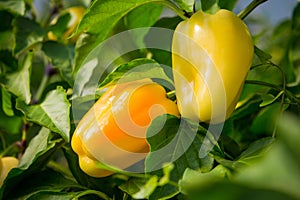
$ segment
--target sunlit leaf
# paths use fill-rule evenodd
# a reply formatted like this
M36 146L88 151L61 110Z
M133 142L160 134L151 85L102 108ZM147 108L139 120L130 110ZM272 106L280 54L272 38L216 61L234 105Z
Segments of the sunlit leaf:
M20 160L20 162L19 167L23 169L27 169L35 160L38 156L44 153L49 149L53 148L55 144L56 143L49 143L50 138L51 134L50 135L50 130L46 128L42 128L40 132L32 139L28 145L24 154Z
M16 14L20 15L24 15L25 11L25 2L22 0L16 0L12 1L0 1L0 10L4 9Z
M82 19L75 34L82 32L88 32L88 34L92 36L94 42L85 43L87 42L79 41L76 45L76 49L75 72L80 67L83 61L87 56L89 52L103 41L108 37L109 37L111 32L120 19L121 19L131 11L138 7L148 3L155 2L159 3L161 1L153 0L132 0L128 1L118 0L111 0L105 1L99 0L95 0L92 4L88 9Z
M173 85L173 81L165 74L164 69L163 67L153 60L144 58L140 58L142 59L137 59L130 62L126 64L121 65L108 75L100 85L100 87L116 84L114 83L121 83L138 80L148 78L158 78L166 80L169 84L170 89Z
M70 104L67 99L65 91L62 87L58 86L56 90L49 92L45 99L41 104L35 105L26 105L22 100L17 100L17 104L16 107L24 113L27 119L41 125L46 127L55 132L60 134L66 141L69 141L70 123Z
M275 97L271 94L267 94L262 96L262 103L259 105L262 107L269 105L276 101L284 92L282 91L280 92L275 96L277 97Z
M148 179L137 179L135 178L131 179L124 184L121 185L120 188L121 189L132 196L133 198L138 199L144 199L149 197L156 187L158 182L158 177L156 176L152 176Z

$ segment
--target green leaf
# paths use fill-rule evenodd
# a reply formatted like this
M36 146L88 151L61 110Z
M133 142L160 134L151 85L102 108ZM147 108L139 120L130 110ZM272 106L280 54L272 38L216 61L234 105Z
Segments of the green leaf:
M42 170L49 161L50 159L59 148L61 148L63 141L62 139L56 139L58 140L49 141L47 145L43 151L36 150L37 154L36 154L34 159L27 158L23 166L12 169L9 173L3 184L3 185L0 189L0 199L14 199L14 197L10 198L7 196L14 195L20 195L27 190L19 190L24 187L29 186L28 190L32 191L31 184L35 184L42 187L43 183L45 183L50 180L54 180L55 183L51 183L50 186L51 187L57 186L58 184L55 179L59 175L53 175L46 173ZM38 140L42 139L46 137L48 133L43 132L43 135L38 137ZM35 150L31 149L31 153ZM14 192L18 189L18 193ZM37 173L37 176L32 175ZM34 143L38 142L36 139ZM36 146L37 144L32 145ZM34 188L33 189L35 192Z
M11 30L7 30L9 31L0 32L0 49L9 49L9 50L13 49L14 43L14 35L12 31ZM1 61L4 57L5 60L9 62L9 58L7 58L5 59L6 56L1 55ZM13 56L12 60L13 62L15 58ZM5 51L1 50L1 54Z
M218 6L219 4L220 8L229 10L233 10L233 9L238 1L239 0L219 0Z
M37 170L29 177L25 176L23 182L15 183L14 184L11 191L5 194L7 199L36 199L59 198L66 199L66 197L74 197L78 194L73 192L68 192L69 194L61 192L62 191L74 187L78 187L77 183L71 180L66 178L61 174L52 170L48 169L42 170ZM18 192L13 192L16 190L17 188ZM25 180L26 184L23 184ZM71 199L73 198L68 198Z
M280 91L282 92L279 92L276 96L275 98L272 94L267 94L262 96L262 101L260 105L260 107L263 107L271 104L277 100L284 92L285 91Z
M73 85L74 79L73 81L73 76L72 71L73 73L72 65L72 61L74 57L74 56L71 50L68 46L52 41L49 41L43 43L42 49L50 60L53 67L58 69L61 73L63 78L71 85Z
M300 121L299 116L296 115L291 113L285 112L281 118L280 118L278 126L278 138L283 142L294 157L300 167L300 153L299 148L300 140L299 131L300 125L299 127Z
M158 177L156 176L152 176L148 179L141 179L133 178L128 181L125 183L119 186L120 189L129 194L134 198L137 199L143 199L148 198L153 191L154 191L157 186L158 181Z
M70 13L65 13L61 15L60 14L59 18L58 18L56 23L50 27L50 31L51 31L59 38L61 38L66 30L67 30L69 21L71 20L71 16Z
M158 36L154 37L158 34L156 32L155 34L155 29L153 29L153 33L151 29L148 34L147 34L145 38L145 42L146 46L150 46L150 48L154 41L153 38L156 37L154 38L160 37L159 41L161 48L154 48L148 49L152 54L152 59L156 60L159 63L164 65L165 66L172 66L172 56L171 51L173 32L171 31L167 34L162 34ZM176 17L164 17L158 20L153 26L156 27L165 28L168 30L174 30L177 26L182 20L179 16L174 16ZM170 73L169 77L172 77L172 73Z
M58 86L56 90L49 92L45 99L41 104L37 105L27 105L22 101L18 99L17 102L16 107L24 113L27 119L48 128L52 131L58 133L67 141L69 141L70 125L70 104L67 99L65 91L62 87Z
M200 9L205 12L213 14L219 10L220 8L218 4L218 0L197 0L195 6L196 10L198 11Z
M35 22L27 18L23 17L17 17L13 22L15 37L15 42L14 53L18 55L20 53L24 50L37 43L43 41L43 37L45 36L46 32L46 31Z
M174 2L176 2L182 10L184 10L189 13L193 12L193 8L195 1L196 0L174 0Z
M116 82L121 83L133 81L148 78L157 78L165 80L168 82L168 88L173 88L173 81L165 74L164 69L164 68L155 61L150 59L142 58L131 61L131 62L121 65L118 67L108 75L100 85L100 87L112 85L118 83Z
M210 171L211 172L203 173L187 168L184 173L181 180L179 182L180 191L184 194L187 194L190 189L196 187L200 188L212 184L217 181L223 180L226 177L230 176L231 172L230 174L230 170L221 165L219 165Z
M5 9L3 10L7 10L15 14L22 15L26 14L25 13L25 2L22 0L16 0L12 1L0 1L0 10Z
M138 7L133 10L127 14L124 18L125 23L128 29L140 28L141 27L150 27L154 25L155 23L159 18L162 12L163 8L163 6L158 4L146 4ZM144 43L144 38L148 31L149 30L145 29L144 30L137 33L138 32L133 32L133 38L135 38L135 41L139 48L143 48L145 46Z
M238 162L245 164L249 164L255 160L260 157L262 157L263 154L268 151L273 143L274 143L275 139L270 137L266 137L268 138L263 138L258 140L254 142L244 151L242 153L237 159Z
M19 167L20 168L24 169L28 169L28 168L36 159L38 157L46 152L50 149L52 149L55 145L55 143L49 143L49 141L51 137L50 130L46 128L42 128L38 134L31 140L26 149L23 155L20 160Z
M179 119L176 117L168 115L162 115L153 120L147 132L147 140L150 145L150 151L146 158L145 164L146 171L155 174L160 174L159 169L163 169L165 163L174 163L174 170L171 171L170 177L170 181L177 182L182 176L186 168L189 168L206 172L212 168L213 164L213 158L207 156L203 158L199 158L199 153L201 146L206 144L202 143L204 139L200 134L197 134L198 128L198 124L197 124L185 119ZM152 199L156 199L166 197L170 197L178 193L178 188L172 185L167 184L157 188L151 196Z
M146 171L150 172L158 169L162 169L165 163L174 163L174 170L178 172L177 177L179 179L186 167L190 167L192 169L198 169L204 171L208 171L211 169L213 160L208 156L203 158L199 158L199 151L202 145L203 137L199 134L197 134L198 128L198 124L197 124L186 119L178 119L177 117L169 115L162 115L153 120L147 132L147 140L150 145L150 152L146 159ZM163 159L161 154L163 153Z
M271 59L272 57L271 55L258 48L257 46L254 46L254 52L258 57L262 63L265 63Z
M168 164L164 164L163 169L163 177L161 177L161 179L159 181L158 185L161 186L168 184L170 180L170 177L171 173L174 168L174 164L170 163L166 163Z
M17 70L18 68L18 63L17 59L13 56L11 52L7 50L0 50L0 77L3 76L5 76L5 74L11 73ZM7 44L6 44L2 44L6 47L10 46Z
M183 195L183 199L195 200L199 200L199 196L202 199L218 200L222 199L223 200L238 200L242 199L247 200L258 199L287 200L294 200L298 199L293 197L289 194L280 192L280 191L271 190L263 188L258 188L255 186L249 186L244 184L240 184L234 183L225 180L223 181L218 181L214 183L201 186L188 188L186 195Z
M2 92L0 94L0 104L2 105L0 108L0 122L1 142L1 147L5 148L8 145L18 140L19 140L21 133L23 122L22 118L18 116L15 115L14 116L13 110L9 111L11 108L12 110L12 104L8 102L5 103L4 100ZM3 107L7 107L8 111L6 111L6 114ZM7 112L11 114L13 114L13 115L9 116L8 117ZM6 90L2 87L0 87L2 91ZM9 101L11 101L10 98Z
M281 111L281 106L279 102L277 102L261 109L251 125L250 129L251 131L252 132L258 134L271 134L273 131L276 125L277 121L277 119L280 115ZM288 105L284 105L282 108L284 111L288 106Z
M12 107L11 96L12 95L3 88L1 88L2 96L2 108L4 112L7 116L13 116L14 114Z
M25 101L26 104L30 103L31 99L30 84L30 78L32 65L32 61L34 56L34 52L29 52L26 56L20 70L11 74L10 73L7 77L8 81L7 80L6 86L8 90L17 96L21 99Z
M132 0L128 1L118 0L109 0L105 1L99 0L95 0L89 8L88 8L79 25L78 28L74 34L77 34L81 32L87 32L91 36L84 41L77 42L76 46L76 50L75 71L77 71L79 67L87 56L89 52L107 38L117 23L121 19L125 16L131 11L138 7L148 3L155 2L157 3L164 2L164 0ZM91 42L84 42L88 40Z
M108 195L112 196L115 195L115 188L116 184L115 179L114 180L111 176L100 178L96 178L89 176L82 171L79 165L78 159L78 155L72 150L70 143L67 143L64 147L63 149L65 157L68 161L68 165L73 175L78 183L87 187L95 189L99 191L105 191Z
M38 191L27 197L26 196L25 200L41 200L39 199L48 200L54 200L52 199L61 200L67 200L74 199L78 194L78 192L68 192L50 191Z
M257 188L261 188L273 190L280 192L284 192L290 195L295 197L293 198L299 199L300 193L298 189L300 186L300 169L296 159L292 157L287 148L278 140L269 150L266 154L254 163L253 163L239 172L234 178L235 182Z
M229 160L225 158L221 157L217 155L214 155L214 157L218 163L232 170L237 171L251 165L264 156L266 152L270 149L271 145L274 143L275 139L271 137L268 137L264 138L258 139L249 145L247 149L242 152L238 157L233 160Z
M279 85L283 84L282 81L282 75L279 70L279 69L270 64L266 63L268 64L263 64L258 67L256 67L252 69L248 72L246 83L244 86L240 99L240 101L243 101L251 98L257 95L260 96L266 94L267 94L270 89L270 88L263 85L257 84L251 84L247 82L247 80L252 80L265 82L270 83L275 85Z

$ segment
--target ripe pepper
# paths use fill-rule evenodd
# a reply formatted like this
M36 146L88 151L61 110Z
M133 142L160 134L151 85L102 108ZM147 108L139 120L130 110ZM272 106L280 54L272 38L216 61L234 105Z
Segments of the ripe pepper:
M213 14L209 14L202 11L198 11L188 19L179 23L174 32L172 44L172 60L175 88L179 110L182 116L196 120L213 123L218 123L223 121L229 117L234 110L239 97L248 71L252 62L254 51L254 47L251 36L246 25L233 13L227 10L222 9Z
M80 121L72 137L71 145L73 149L78 155L80 168L87 174L94 177L103 177L113 174L113 172L99 167L101 163L106 165L124 169L131 166L144 158L149 151L149 146L145 138L147 129L154 118L162 114L166 113L179 116L178 109L176 103L167 98L166 93L163 87L147 79L147 80L118 84L109 88L97 101L92 107L84 116Z
M11 169L17 167L19 163L19 160L18 159L14 157L9 156L7 157L2 157L0 160L0 187L2 186L3 182L6 178L8 174Z

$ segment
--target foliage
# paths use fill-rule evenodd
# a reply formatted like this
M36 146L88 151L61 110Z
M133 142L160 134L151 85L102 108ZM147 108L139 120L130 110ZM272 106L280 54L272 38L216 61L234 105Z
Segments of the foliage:
M0 136L0 146L1 156L14 156L20 159L20 166L11 170L0 189L0 199L44 199L51 198L70 199L74 198L93 199L196 199L200 196L204 199L299 199L300 177L299 125L300 101L300 6L299 2L292 12L291 18L279 24L266 36L264 30L253 37L255 44L255 57L236 109L230 118L225 121L220 138L214 138L214 133L210 132L207 124L193 122L188 119L180 119L167 115L155 118L147 131L148 140L151 150L144 162L145 173L133 173L117 169L115 174L105 178L93 178L83 173L79 167L77 157L70 147L70 139L78 121L87 110L102 93L104 87L119 81L127 81L145 78L150 78L166 87L170 98L175 99L170 60L171 56L170 47L172 31L166 31L167 36L157 35L153 41L154 27L173 30L180 21L185 19L199 8L211 13L220 8L234 10L237 0L173 0L118 0L38 1L20 0L10 1L0 0L0 7ZM47 33L53 30L50 21L71 6L83 6L87 8L76 30L71 37L79 36L76 43L50 40ZM254 0L254 4L241 12L238 16L251 17L251 10L264 1ZM200 147L214 145L205 157L199 156ZM158 157L156 151L165 147L169 148L164 157ZM62 23L54 28L59 32L66 29L67 23ZM120 34L126 38L122 40L114 40ZM267 36L272 43L266 42ZM123 46L130 50L122 50ZM251 26L251 21L245 21Z

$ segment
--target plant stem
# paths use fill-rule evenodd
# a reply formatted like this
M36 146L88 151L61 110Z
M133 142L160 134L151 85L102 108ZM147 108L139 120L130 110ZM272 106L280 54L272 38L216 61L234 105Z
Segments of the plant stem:
M245 9L240 12L237 16L243 20L246 17L258 6L263 3L267 1L268 0L253 0Z
M49 77L46 73L42 78L41 82L35 95L33 101L33 103L37 103L40 99L45 88L49 79Z
M34 97L33 102L33 103L37 103L40 99L43 93L45 88L47 85L48 81L51 76L53 72L53 68L51 64L49 63L48 63L45 68L44 76L42 78L41 82L37 91Z
M188 19L188 17L186 17L184 11L182 10L173 3L169 1L157 1L157 3L161 4L167 7L173 11L181 18L184 20Z

